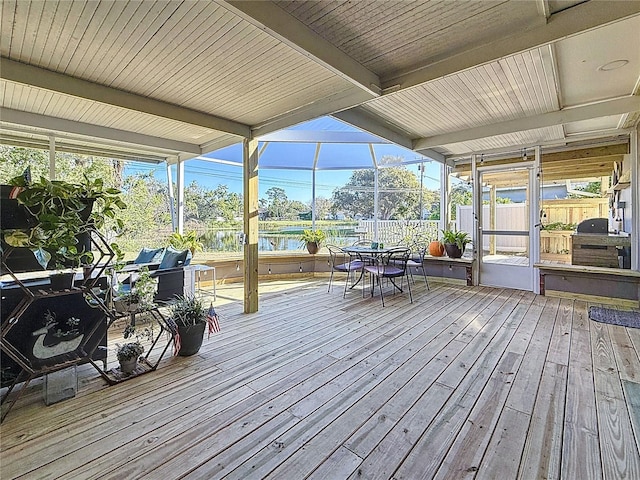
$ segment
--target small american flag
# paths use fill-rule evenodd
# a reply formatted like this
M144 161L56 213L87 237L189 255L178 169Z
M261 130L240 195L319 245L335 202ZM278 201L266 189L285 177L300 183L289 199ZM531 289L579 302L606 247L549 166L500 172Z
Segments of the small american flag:
M220 328L218 316L211 302L209 310L207 314L208 334L215 333L220 332Z

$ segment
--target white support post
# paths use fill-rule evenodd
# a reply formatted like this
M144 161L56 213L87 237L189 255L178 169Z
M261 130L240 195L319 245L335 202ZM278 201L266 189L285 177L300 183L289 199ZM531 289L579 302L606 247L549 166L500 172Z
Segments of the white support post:
M482 185L480 184L477 166L477 155L473 154L471 158L472 164L472 207L474 219L474 228L472 234L472 238L474 249L474 258L478 261L474 262L472 277L474 286L478 284L479 270L479 263L481 263L483 244L481 217L482 201Z
M177 232L181 234L184 233L184 161L179 159L177 165L177 201L178 205L177 212Z
M449 219L448 196L449 196L450 184L449 175L450 167L443 163L440 166L440 211L439 232L447 228L448 228ZM437 240L438 238L432 239Z
M167 174L167 182L169 198L169 205L171 216L172 227L172 231L177 231L177 223L175 207L175 195L173 186L172 173L172 166L167 162L166 168Z
M632 215L631 236L631 270L640 271L640 186L640 126L631 132L630 139L631 175L631 211Z
M378 199L379 191L378 193L379 183L379 168L376 157L374 149L372 144L369 144L369 148L374 168L374 241L378 242L378 227L379 205Z
M312 230L315 230L316 220L316 170L319 156L321 147L321 143L317 143L315 153L313 164L312 175Z
M56 164L55 157L56 153L55 138L54 136L49 136L49 180L56 180Z
M540 213L542 200L541 195L542 191L541 178L540 172L542 167L541 162L541 146L535 146L535 152L533 170L530 176L530 186L532 191L529 196L531 200L530 205L530 224L529 249L531 266L540 262L540 233L541 229L539 224L541 220ZM533 283L533 293L540 294L540 274L538 268L532 268Z

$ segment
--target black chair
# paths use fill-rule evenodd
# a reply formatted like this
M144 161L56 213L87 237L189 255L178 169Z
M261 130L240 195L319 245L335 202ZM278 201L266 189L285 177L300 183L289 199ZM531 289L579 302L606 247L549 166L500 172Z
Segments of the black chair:
M372 246L373 240L367 239L361 239L354 242L352 246L366 247L368 248ZM371 265L375 263L375 256L360 254L359 259L363 261L367 265Z
M412 269L421 269L427 290L430 290L429 284L427 278L426 272L424 264L424 258L426 254L427 248L424 246L417 246L416 250L409 258L407 262L407 268L413 281L413 273ZM415 279L414 282L415 285Z
M368 265L364 267L371 277L371 293L372 297L375 288L374 281L378 283L383 307L384 307L384 300L382 284L384 279L388 279L394 286L394 294L396 289L403 293L403 277L407 277L407 287L409 292L411 304L412 302L412 295L410 282L407 271L407 265L410 255L410 249L406 247L397 247L390 250L379 257L374 265ZM400 286L394 280L400 278Z
M328 292L330 292L334 272L347 273L343 295L343 299L346 295L349 281L352 272L360 272L361 278L363 271L364 263L360 260L353 259L350 255L339 247L332 245L327 245L330 256L329 260L331 269L331 271L328 288Z

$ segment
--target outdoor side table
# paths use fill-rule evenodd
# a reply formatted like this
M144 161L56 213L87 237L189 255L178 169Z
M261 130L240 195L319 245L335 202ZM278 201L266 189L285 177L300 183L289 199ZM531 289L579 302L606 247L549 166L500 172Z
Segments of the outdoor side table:
M191 265L191 268L194 272L195 278L195 282L197 286L197 291L202 294L201 281L203 273L204 272L212 271L213 289L213 298L215 302L217 300L216 289L216 270L214 266L207 265L201 264Z

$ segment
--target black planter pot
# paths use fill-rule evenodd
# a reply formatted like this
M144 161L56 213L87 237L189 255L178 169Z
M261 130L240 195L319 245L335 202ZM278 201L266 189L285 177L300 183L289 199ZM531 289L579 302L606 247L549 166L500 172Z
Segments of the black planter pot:
M190 356L196 354L199 350L203 342L204 331L206 326L206 322L202 322L195 325L187 327L180 325L177 326L181 345L178 354L180 356Z
M51 289L55 291L60 291L70 289L73 287L75 272L66 272L64 273L57 273L50 275L50 279Z
M36 218L32 216L24 206L20 205L15 197L16 193L20 191L20 187L16 187L9 185L0 185L0 222L3 229L25 229L30 228L37 223Z
M461 250L456 244L446 244L445 242L444 247L448 257L453 258L461 258L465 250Z

